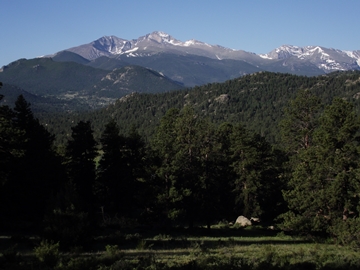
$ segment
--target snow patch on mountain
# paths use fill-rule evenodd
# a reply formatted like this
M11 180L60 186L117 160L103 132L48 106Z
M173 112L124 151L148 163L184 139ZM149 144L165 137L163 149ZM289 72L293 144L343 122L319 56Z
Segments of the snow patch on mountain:
M272 60L274 58L272 58L267 54L259 54L260 57L264 59L268 59Z
M123 53L131 53L136 51L140 48L136 47L134 48L126 51Z
M212 46L206 43L202 42L192 39L187 41L186 40L183 44L182 42L182 45L187 47L190 46L203 46L212 47Z
M330 72L336 70L360 70L360 51L344 51L318 46L308 46L302 47L291 45L283 45L266 54L257 54L244 51L226 48L219 45L212 45L193 39L183 42L162 31L156 31L132 40L127 40L111 36L105 36L91 43L68 49L68 50L78 54L87 59L92 60L102 56L125 55L128 57L143 57L165 52L180 54L195 55L221 60L225 59L242 60L257 67L261 66L264 60L260 59L266 59L268 63L282 61L284 65L290 65L288 59L293 59L291 66L307 64L314 66L326 72Z
M269 53L260 55L263 59L278 60L290 58L297 58L301 60L308 61L314 64L319 68L327 72L338 70L360 69L360 56L352 52L338 50L330 48L326 48L319 46L309 46L301 47L289 45L284 45L275 49Z
M350 57L356 59L357 64L360 66L360 51L343 51Z

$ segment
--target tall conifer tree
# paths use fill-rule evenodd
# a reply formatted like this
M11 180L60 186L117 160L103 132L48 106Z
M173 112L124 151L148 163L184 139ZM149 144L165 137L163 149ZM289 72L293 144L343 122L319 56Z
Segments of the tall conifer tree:
M313 145L309 148L298 153L298 162L295 166L289 182L289 189L283 193L290 211L283 215L286 227L302 231L317 231L328 232L334 224L343 219L346 220L350 214L357 215L359 204L359 183L358 179L359 171L359 141L358 134L360 125L358 117L355 114L353 106L349 103L336 97L320 117L319 126L314 134L313 141Z
M22 215L29 220L36 221L42 219L49 201L56 193L61 180L61 174L60 161L56 156L52 148L54 137L39 122L34 116L32 112L29 104L21 94L16 100L12 120L12 127L17 130L16 151L21 154L14 160L7 189L8 199L13 201L9 205L9 209L16 215Z
M74 203L78 210L85 211L91 211L93 206L94 200L93 191L96 174L95 171L95 159L97 155L97 143L94 138L90 121L85 122L81 120L76 126L72 127L72 133L71 138L68 142L66 149L68 175L73 188L77 197L77 202Z

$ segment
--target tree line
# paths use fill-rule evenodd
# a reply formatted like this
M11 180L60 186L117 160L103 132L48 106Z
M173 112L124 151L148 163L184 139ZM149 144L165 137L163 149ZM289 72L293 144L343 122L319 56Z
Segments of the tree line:
M344 243L359 242L358 219L360 202L359 167L359 119L352 104L342 99L336 98L326 107L315 94L308 90L303 90L288 104L279 128L282 134L282 147L272 145L263 137L246 129L243 125L226 122L217 124L196 112L191 106L169 109L161 119L151 140L145 141L133 127L124 135L115 119L109 120L102 132L99 140L95 140L91 121L80 121L71 128L71 136L62 147L54 147L54 136L34 117L29 103L20 95L12 109L7 106L0 106L0 171L0 210L2 218L1 226L5 228L27 227L39 230L45 237L60 241L64 245L75 245L88 239L93 229L100 224L112 226L137 223L146 226L169 227L180 224L192 227L199 223L207 226L224 219L233 220L239 215L258 217L264 222L278 222L284 230L305 233L322 233L334 236Z

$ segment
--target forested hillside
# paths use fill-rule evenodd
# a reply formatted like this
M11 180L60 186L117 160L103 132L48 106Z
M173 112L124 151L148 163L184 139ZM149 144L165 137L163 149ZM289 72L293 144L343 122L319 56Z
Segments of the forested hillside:
M272 144L259 134L253 132L239 122L228 122L225 116L220 117L215 107L210 113L201 112L201 103L196 103L190 90L181 96L189 103L180 109L174 108L167 110L163 107L158 109L164 111L151 137L141 136L133 125L126 133L115 120L108 118L98 140L94 136L94 131L90 121L82 120L73 123L70 134L62 147L54 147L54 136L34 117L29 103L20 95L17 100L14 109L1 105L0 148L1 174L0 208L2 228L39 230L43 238L59 242L62 249L88 244L95 229L101 226L157 226L169 228L175 225L185 225L191 228L197 224L205 225L209 228L221 220L231 220L240 215L259 218L265 224L278 223L279 228L301 234L319 234L332 237L340 244L360 245L359 224L360 191L359 187L360 159L359 135L360 121L353 104L342 98L316 95L311 79L301 78L303 89L291 91L294 96L284 108L282 117L278 119L281 136L281 146ZM338 74L325 78L329 80L342 78L349 88L358 85L358 74ZM215 101L207 100L208 104L219 102L223 107L227 100L217 92L215 96L223 98ZM281 75L286 86L291 88L291 76ZM228 82L230 102L232 98L231 86L241 80ZM280 74L261 74L268 81ZM244 78L251 82L255 75ZM328 105L321 100L329 98ZM201 88L193 92L200 95Z
M134 238L141 253L152 246L139 234L143 232L204 232L206 227L209 235L219 234L222 238L229 233L258 233L283 237L303 237L299 245L306 242L327 243L337 248L341 245L356 252L360 246L360 119L358 111L359 72L347 72L312 78L270 73L255 74L221 84L213 84L184 91L156 95L135 94L122 99L106 109L91 113L55 117L47 122L37 120L23 94L18 97L13 107L0 105L0 230L11 236L0 243L16 243L11 247L1 249L0 266L18 265L25 269L30 265L37 265L28 254L19 260L17 244L27 251L33 242L38 244L33 252L44 269L50 269L56 265L62 269L81 269L72 265L76 262L87 263L87 270L96 261L88 259L83 251L106 249L105 256L118 254L118 244L134 246ZM212 242L211 246L224 247L218 258L209 257L210 242L189 248L187 241L170 239L162 234L155 237L159 254L167 253L161 249L181 245L187 255L193 250L214 263L219 263L228 252L229 244L239 246L231 236L226 242L221 239ZM316 254L310 257L300 250L296 255L292 246L289 254L278 257L277 253L264 248L266 255L263 265L281 265L293 270L299 257L309 265L321 265L320 269L329 269L325 264L329 259ZM350 261L339 260L332 269L347 269L354 264L352 256ZM139 262L143 259L134 260L132 249L128 258L118 257L122 265ZM246 225L232 224L240 214L253 220ZM274 244L268 239L246 243L251 253L259 247L248 243ZM295 244L294 238L287 238L286 249ZM110 265L109 257L104 257L102 263ZM241 260L255 265L254 259ZM156 264L154 258L144 264ZM232 259L225 265L236 265Z
M181 89L182 85L155 71L147 68L128 64L127 66L119 66L111 70L105 70L88 66L77 62L70 61L72 55L68 55L63 60L58 62L50 58L22 59L16 61L0 69L0 80L5 86L3 90L6 95L6 99L15 102L16 99L12 99L13 95L13 89L8 88L17 88L33 96L34 111L61 112L92 110L98 108L102 108L122 97L133 92L146 93L158 93Z
M355 105L356 110L359 110L360 72L353 72L341 72L315 77L309 77L278 73L262 72L227 81L223 83L215 83L183 90L159 94L132 94L123 98L106 108L85 114L66 114L48 117L44 115L39 117L47 126L51 132L57 134L59 141L64 141L70 134L70 126L82 119L91 120L95 133L95 137L99 137L105 123L112 118L117 122L121 131L128 132L132 126L137 128L140 133L148 139L152 136L160 120L170 108L182 108L186 105L192 106L197 114L207 118L216 125L223 122L240 123L264 137L272 143L280 143L279 120L283 117L284 109L299 90L308 90L317 95L324 104L329 104L335 96L344 98Z

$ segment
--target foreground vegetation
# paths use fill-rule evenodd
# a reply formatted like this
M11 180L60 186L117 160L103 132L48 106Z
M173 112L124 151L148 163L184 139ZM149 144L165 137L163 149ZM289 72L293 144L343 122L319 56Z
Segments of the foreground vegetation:
M108 269L124 268L195 269L224 268L255 269L270 268L297 269L307 267L315 269L342 269L357 268L355 251L360 247L360 120L354 104L342 98L334 97L326 104L312 89L300 89L285 108L278 127L282 142L273 145L265 137L253 132L238 122L216 122L210 117L205 117L191 106L169 109L161 119L152 136L146 140L140 135L134 126L126 133L121 130L115 117L109 120L98 138L94 137L94 131L90 121L74 122L69 137L63 145L54 145L55 137L34 116L28 102L20 94L13 109L7 106L0 106L0 215L0 229L8 238L4 238L1 263L6 267L12 263L18 267L51 267L74 269L94 267ZM228 222L240 215L260 219L262 227L257 230L233 228ZM179 227L187 227L186 231L173 231ZM360 79L347 83L358 86ZM267 230L275 225L280 231ZM22 248L28 251L18 256ZM316 249L321 250L313 255L309 254ZM199 224L207 229L197 230ZM223 230L213 228L215 223ZM259 235L272 237L258 239Z
M71 251L61 252L57 243L26 237L13 237L7 240L6 245L11 247L3 250L0 259L0 269L306 269L360 269L360 257L358 250L333 244L331 240L326 242L317 242L312 239L304 237L294 237L257 227L242 229L221 224L221 228L203 229L199 228L193 230L181 229L160 232L155 230L149 230L136 233L124 230L105 230L93 240L86 250L80 247L74 247ZM3 248L5 242L3 237L0 242Z

